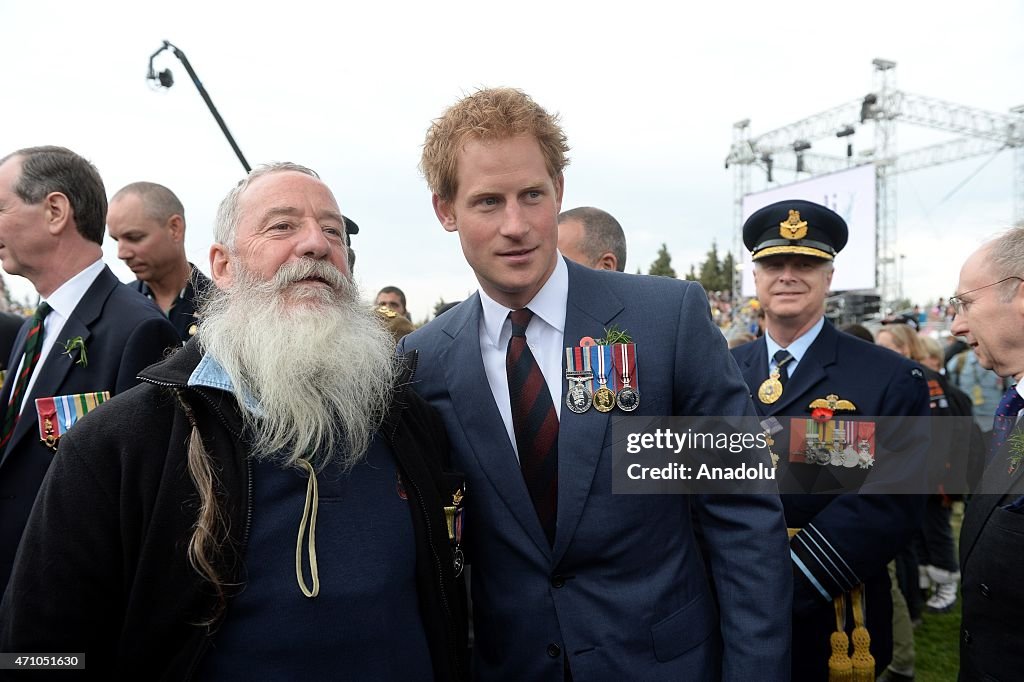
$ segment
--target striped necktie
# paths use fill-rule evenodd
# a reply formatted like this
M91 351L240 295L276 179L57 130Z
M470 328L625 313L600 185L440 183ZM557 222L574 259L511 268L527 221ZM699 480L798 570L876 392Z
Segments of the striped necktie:
M43 334L43 321L52 309L46 302L41 302L31 320L31 326L26 337L21 364L21 371L17 375L5 416L2 439L0 439L0 448L6 447L12 435L20 413L26 386L40 360Z
M527 344L526 329L534 313L526 308L510 312L509 317L512 323L512 336L507 347L506 362L513 425L522 473L529 493L539 519L550 544L554 541L557 507L557 448L559 423L546 381L535 358Z

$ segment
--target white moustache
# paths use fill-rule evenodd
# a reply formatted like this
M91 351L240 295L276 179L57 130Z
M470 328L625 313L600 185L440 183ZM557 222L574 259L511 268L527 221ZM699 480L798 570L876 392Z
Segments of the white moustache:
M326 261L303 258L303 259L282 265L276 273L273 281L276 288L280 290L294 283L311 279L319 279L335 290L340 289L346 285L348 281L344 274L337 268Z

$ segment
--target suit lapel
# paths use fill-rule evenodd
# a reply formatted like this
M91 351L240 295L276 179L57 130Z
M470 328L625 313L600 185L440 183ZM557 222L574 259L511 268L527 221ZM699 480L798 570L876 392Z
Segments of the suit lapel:
M34 434L38 431L37 414L35 399L63 394L59 391L75 362L65 351L62 341L58 340L52 348L33 386L30 394L26 396L14 433L8 447L8 453L16 446L20 439L29 434ZM62 339L72 338L80 335L87 345L90 335L89 329L72 319L65 324L61 334Z
M591 488L608 429L610 413L604 413L592 408L581 414L573 413L561 399L558 403L560 420L558 446L558 497L557 526L552 558L556 566L567 549L578 525ZM603 337L605 329L624 308L620 300L612 290L606 286L603 279L583 267L567 261L569 287L563 338L563 347L577 346L582 336Z
M981 530L994 510L998 505L1003 496L996 494L972 495L963 522L961 535L960 560L961 567L965 565L974 547Z
M77 352L73 358L65 353L64 341L80 336L87 348L92 334L90 327L97 320L110 294L120 283L105 266L80 301L60 331L44 363L38 370L38 374L30 394L25 397L15 429L0 462L0 467L22 438L38 431L37 413L34 402L36 398L62 395L61 389L78 359ZM111 390L113 386L97 386L82 390L96 391ZM78 371L89 371L83 367Z
M1008 457L1012 440L1008 440L985 469L980 487L981 494L972 496L964 522L961 539L961 564L965 563L981 531L988 519L999 504L1003 502L1005 497L1015 491L1021 492L1021 482L1024 478L1024 465L1018 465L1011 474L1008 470ZM1024 421L1019 421L1013 430L1017 433L1024 432Z
M468 311L445 325L444 330L451 338L444 360L446 383L454 412L468 441L473 456L512 515L545 556L550 553L550 548L526 487L516 455L508 438L506 429L490 390L482 360L479 336L479 325L482 312L478 294L464 306Z
M31 325L31 318L29 318L23 324L18 333L12 349L11 355L8 361L6 373L2 391L0 391L0 405L5 410L9 400L17 374L18 367L23 353L26 340L27 333Z

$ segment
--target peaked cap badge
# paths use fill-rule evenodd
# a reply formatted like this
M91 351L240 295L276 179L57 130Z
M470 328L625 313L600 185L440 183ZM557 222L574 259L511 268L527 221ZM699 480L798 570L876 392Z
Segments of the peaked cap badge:
M808 226L806 221L801 221L799 211L795 210L789 210L789 216L788 220L780 223L780 235L784 238L792 240L799 240L804 238L807 234Z

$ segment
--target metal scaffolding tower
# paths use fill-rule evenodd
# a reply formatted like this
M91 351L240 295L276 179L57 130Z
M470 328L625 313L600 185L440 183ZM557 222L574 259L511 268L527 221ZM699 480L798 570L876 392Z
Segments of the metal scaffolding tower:
M1024 106L1015 107L1006 115L904 92L895 87L895 62L875 58L873 93L755 137L751 135L749 118L734 124L733 140L725 166L734 170L734 213L737 254L742 245L742 199L750 193L752 165L763 169L771 183L774 173L781 170L794 171L805 179L869 163L874 165L876 176L876 287L884 302L893 302L901 292L899 257L896 251L896 175L920 169L1012 149L1014 154L1013 221L1024 225ZM854 159L850 143L845 157L810 152L812 142L832 137L847 138L869 122L873 124L875 146ZM897 124L908 124L958 135L952 140L899 153L896 142ZM738 271L734 276L734 289L739 291L741 275Z
M879 294L885 302L895 301L902 288L898 282L898 264L896 250L896 198L895 165L897 152L895 119L900 111L895 101L900 95L895 87L895 62L875 58L873 62L875 91L877 98L875 110L862 111L862 121L872 114L875 121L875 139L874 162L876 174L876 236L875 281Z

